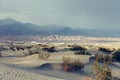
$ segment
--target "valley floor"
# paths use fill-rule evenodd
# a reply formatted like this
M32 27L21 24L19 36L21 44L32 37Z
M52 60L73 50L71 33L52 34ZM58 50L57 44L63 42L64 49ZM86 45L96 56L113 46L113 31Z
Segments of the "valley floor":
M53 53L50 53L50 57L46 60L44 60L38 59L38 55L37 54L25 57L22 55L24 55L22 51L21 52L17 52L7 51L9 52L5 51L7 52L2 52L2 56L3 55L0 59L0 80L81 80L81 78L87 76L91 76L91 64L92 64L89 60L90 56L86 55L75 55L74 52L70 51L61 51ZM63 56L66 57L78 58L85 64L85 68L81 71L75 72L66 72L61 69L60 64L62 61ZM120 77L120 63L114 63L114 65L111 65L113 76ZM89 49L90 52L95 53L98 51L94 49ZM62 48L66 48L64 47L59 47L59 51ZM43 65L45 66L42 66Z

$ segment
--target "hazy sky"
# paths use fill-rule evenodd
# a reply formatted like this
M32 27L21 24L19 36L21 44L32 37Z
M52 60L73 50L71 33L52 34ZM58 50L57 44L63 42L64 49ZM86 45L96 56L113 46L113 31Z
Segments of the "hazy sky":
M81 28L86 27L90 28L103 27L116 27L116 28L120 27L120 0L0 0L0 19L8 17L13 18L20 21L25 22L31 22L35 24L41 25L54 24L67 25L73 27L79 27Z

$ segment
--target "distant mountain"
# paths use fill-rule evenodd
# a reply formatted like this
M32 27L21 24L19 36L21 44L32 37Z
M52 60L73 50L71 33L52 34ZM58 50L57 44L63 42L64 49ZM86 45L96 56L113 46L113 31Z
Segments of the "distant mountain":
M84 32L80 31L82 30L75 29L68 27L66 27L56 32L57 35L84 35Z
M7 19L0 20L0 34L3 35L31 35L37 32L38 31L42 30L40 28L42 27L29 23L23 23L9 18L5 18Z
M53 32L58 31L66 27L69 27L67 26L54 24L50 24L48 25L44 25L43 24L42 29L45 30L49 32Z
M95 29L86 30L88 29L86 29L81 31L86 32L87 36L100 37L120 37L120 29L118 28L99 28Z
M53 24L51 25L38 26L30 23L24 23L14 20L15 19L5 18L7 19L0 20L0 35L44 35L42 36L49 35L79 35L81 34L80 31L78 31L67 26Z
M21 23L13 19L9 18L5 18L5 19L0 20L0 26L9 25L16 23Z
M105 37L120 37L120 29L109 28L105 28L89 29L78 29L80 28L75 29L68 26L60 25L53 24L51 25L47 25L39 26L34 24L28 23L24 23L17 21L13 19L7 18L0 20L0 35L4 36L7 35L38 35L42 36L51 35L81 35L90 36Z

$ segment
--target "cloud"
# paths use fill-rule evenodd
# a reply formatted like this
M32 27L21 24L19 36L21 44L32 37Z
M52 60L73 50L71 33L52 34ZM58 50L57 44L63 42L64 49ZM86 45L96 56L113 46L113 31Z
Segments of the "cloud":
M55 24L66 25L74 27L86 27L90 28L105 27L116 27L116 28L120 26L120 8L119 10L120 4L119 6L120 0L0 0L0 17L10 17L23 21L27 21L27 20L33 23L41 25L51 24ZM2 15L5 14L7 15Z

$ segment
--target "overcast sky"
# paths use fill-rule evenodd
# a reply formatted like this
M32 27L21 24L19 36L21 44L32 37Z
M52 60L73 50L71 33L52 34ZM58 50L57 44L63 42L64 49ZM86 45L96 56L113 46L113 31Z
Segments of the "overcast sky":
M0 19L8 17L24 22L31 22L35 24L42 25L54 24L65 25L73 27L77 27L81 28L85 27L90 28L109 27L114 27L119 28L120 26L120 0L0 0Z

